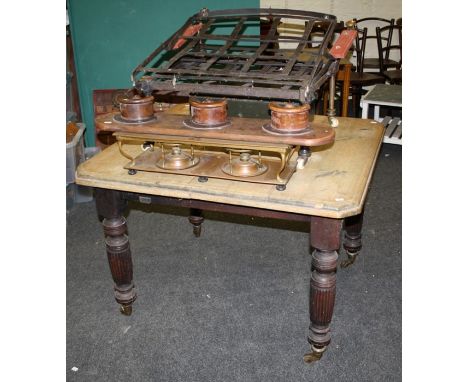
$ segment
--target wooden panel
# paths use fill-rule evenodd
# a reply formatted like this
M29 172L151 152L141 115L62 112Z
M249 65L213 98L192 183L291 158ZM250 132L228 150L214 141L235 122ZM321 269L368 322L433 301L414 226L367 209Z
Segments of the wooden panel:
M285 191L277 191L273 185L257 184L253 187L250 183L210 178L207 183L199 183L197 177L181 175L139 172L132 176L123 168L129 161L119 153L117 145L111 146L78 167L76 179L77 184L157 195L194 199L238 205L328 217L341 218L357 214L361 211L384 132L383 125L374 121L348 118L338 118L340 123L336 131L336 140L332 145L314 149L305 168L294 174L289 182ZM142 150L139 145L129 146L128 151L137 154ZM324 116L315 116L317 122L325 123L328 118Z

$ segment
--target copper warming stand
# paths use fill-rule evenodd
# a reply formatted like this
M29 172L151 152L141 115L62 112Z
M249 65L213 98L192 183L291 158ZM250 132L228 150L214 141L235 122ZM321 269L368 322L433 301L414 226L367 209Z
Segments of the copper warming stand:
M159 172L198 176L201 183L211 177L215 178L271 184L276 185L278 190L284 190L288 181L296 170L301 168L306 164L308 152L305 148L333 143L335 130L327 124L309 122L308 108L286 104L286 123L276 121L273 127L270 120L247 118L230 118L223 121L211 121L207 128L194 128L191 124L194 119L186 116L160 114L157 120L143 123L130 124L123 122L119 114L113 113L103 115L96 118L96 123L102 131L113 130L122 155L131 161L125 166L131 175L139 171ZM140 155L129 154L124 147L129 144L141 145ZM275 114L283 116L280 112L283 105L274 104L270 106L276 109ZM293 110L298 110L297 115L291 116ZM282 133L283 124L287 134Z

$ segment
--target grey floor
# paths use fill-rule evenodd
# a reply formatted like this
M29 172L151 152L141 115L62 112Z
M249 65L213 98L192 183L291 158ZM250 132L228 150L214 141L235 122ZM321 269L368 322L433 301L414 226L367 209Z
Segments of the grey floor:
M129 230L138 298L134 305L134 314L129 317L121 315L113 297L113 285L106 258L102 231L93 202L76 204L67 211L67 381L397 381L401 380L401 164L401 146L383 144L367 200L361 255L352 267L338 270L335 311L332 323L332 341L322 360L312 365L303 364L302 356L308 349L308 295L310 263L307 224L207 213L201 238L194 238L186 210L132 205L128 217Z

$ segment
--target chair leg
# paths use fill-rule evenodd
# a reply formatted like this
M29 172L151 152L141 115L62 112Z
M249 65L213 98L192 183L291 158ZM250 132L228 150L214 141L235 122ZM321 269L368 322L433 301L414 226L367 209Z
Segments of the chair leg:
M357 105L359 102L358 98L360 98L358 94L355 92L353 92L352 100L353 112L353 116L354 118L358 118Z
M353 107L353 117L355 118L359 118L360 114L360 101L362 94L363 91L361 86L357 87L354 87L352 91L353 97L352 95Z

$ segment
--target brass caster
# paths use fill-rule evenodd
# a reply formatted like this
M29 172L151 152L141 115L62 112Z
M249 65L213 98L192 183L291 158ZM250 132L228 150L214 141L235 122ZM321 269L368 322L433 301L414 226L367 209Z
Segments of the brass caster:
M286 185L282 184L278 184L277 186L276 184L276 190L281 191L287 190L286 189Z
M332 116L329 116L328 119L328 121L331 127L335 128L339 126L339 120L336 118Z
M347 254L348 258L340 263L340 267L343 268L345 268L353 264L355 261L357 257L358 253L351 253L347 251Z
M320 349L313 347L312 346L311 352L307 353L303 356L303 359L305 363L311 363L317 361L321 359L323 354L326 349L326 347L320 348Z
M120 311L123 315L130 316L132 313L132 305L121 305L120 307Z
M193 228L193 232L194 236L198 238L199 237L201 236L201 225L197 225L199 226L194 226Z

